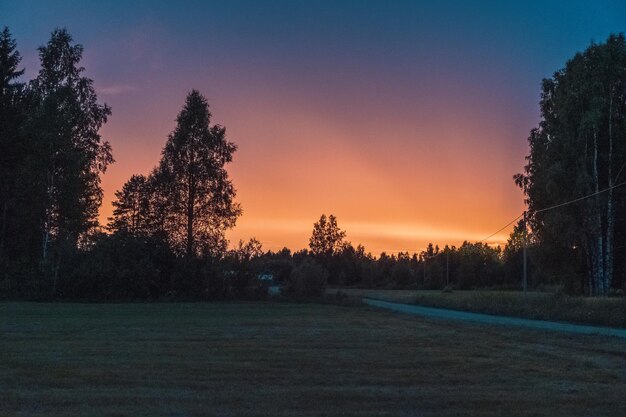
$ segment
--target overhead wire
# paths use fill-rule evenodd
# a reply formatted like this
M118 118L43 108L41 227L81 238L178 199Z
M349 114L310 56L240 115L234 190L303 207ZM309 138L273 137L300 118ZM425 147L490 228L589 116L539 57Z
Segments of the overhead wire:
M495 232L491 234L485 238L479 241L479 243L481 243L489 239L507 228L515 222L520 218L524 216L524 212L521 213L521 214L516 217L504 226L499 229Z
M626 185L626 181L622 182L590 194L548 207L541 209L532 211L532 213L540 213L552 210L582 201L584 200L623 186ZM481 243L486 241L504 230L510 226L522 217L523 217L525 212L523 212L516 217L493 233L477 242ZM433 259L445 252L441 251L434 255L426 258L427 259ZM625 165L621 168L616 178L618 178Z
M620 183L604 189L566 202L558 204L545 208L533 211L533 213L539 213L551 210L558 208L578 202L586 199L606 192L619 187L626 185L626 181Z

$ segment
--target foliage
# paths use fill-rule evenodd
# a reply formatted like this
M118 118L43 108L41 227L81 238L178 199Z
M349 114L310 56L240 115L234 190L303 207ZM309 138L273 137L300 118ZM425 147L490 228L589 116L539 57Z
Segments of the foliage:
M210 125L211 116L206 99L196 90L192 90L188 95L185 103L177 118L177 126L169 136L162 153L162 158L158 169L163 172L164 186L168 189L167 202L170 213L168 231L173 248L188 257L210 253L222 253L226 248L226 241L224 231L234 226L236 219L241 213L241 207L233 201L236 192L225 168L226 164L232 161L232 156L236 149L235 144L226 140L225 128L219 125Z
M55 29L46 45L39 48L40 69L36 78L25 85L15 81L24 71L17 68L21 59L7 28L0 37L0 70L2 79L0 121L2 129L0 144L1 163L0 206L2 213L0 240L0 262L15 294L31 293L43 297L42 290L49 297L55 296L57 279L64 261L98 229L97 216L102 197L100 176L113 161L110 145L101 139L99 132L111 111L107 105L98 103L92 80L83 75L84 68L80 66L83 49L81 45L75 44L66 29Z
M99 131L111 113L110 107L98 103L92 80L83 76L84 68L79 66L83 50L82 45L72 44L72 38L64 28L53 32L48 44L39 48L41 68L37 77L30 83L29 88L35 102L28 119L26 129L32 142L33 150L39 160L28 168L39 174L43 187L39 189L38 197L44 201L41 222L43 226L43 259L47 256L46 250L50 242L66 241L71 245L76 245L80 238L98 226L97 216L102 197L99 174L105 172L108 165L113 162L109 143L101 140Z
M617 216L618 210L624 210L625 196L612 188L626 178L620 176L626 156L626 143L623 139L626 129L626 41L623 35L611 35L605 43L594 44L568 61L564 68L543 82L540 106L542 118L538 127L532 130L529 138L530 152L524 172L515 177L516 184L526 193L532 231L539 244L557 248L566 257L550 259L552 263L567 266L573 257L579 257L586 265L587 279L584 284L589 294L607 295L613 283L614 259L614 247L624 243L624 236L618 232L624 225L624 220ZM594 197L552 210L543 209L596 192Z
M12 37L9 30L6 26L0 34L0 176L0 268L6 270L8 266L8 259L17 256L15 237L21 228L15 219L19 205L18 199L16 194L20 187L18 173L25 157L21 144L23 139L20 131L25 117L23 84L17 80L25 71L19 68L21 57L17 49L17 43ZM7 240L11 241L11 247L15 250L10 250ZM6 276L1 278L7 280Z
M315 298L319 297L323 294L328 276L328 272L318 263L311 259L307 259L302 262L293 268L289 277L286 288L286 294L291 297L298 299L311 298Z
M177 126L169 136L158 167L147 178L136 174L116 194L115 209L108 228L114 232L129 231L134 235L144 235L157 236L166 241L175 253L189 258L207 256L220 257L226 252L227 243L224 234L226 230L233 227L236 219L241 213L241 208L234 200L236 192L224 166L231 161L237 146L225 139L225 127L210 124L210 114L206 100L198 91L194 90L188 94L185 104L177 118Z
M336 217L332 214L328 217L324 214L322 214L318 222L314 223L312 235L309 241L309 246L313 254L317 256L332 256L338 253L343 249L346 232L340 229L337 223Z
M261 243L254 238L229 250L226 235L243 211L235 199L236 191L226 169L238 147L227 139L225 127L212 123L207 100L195 89L189 93L163 148L161 160L148 175L133 175L115 195L114 210L105 235L96 219L102 199L100 176L113 161L110 145L99 136L112 110L99 102L92 82L81 65L83 50L64 29L54 30L47 44L39 48L40 70L36 78L25 84L19 81L24 72L16 43L6 27L0 34L0 280L0 294L3 298L125 300L217 300L237 298L263 298L265 287L258 275L271 274L275 284L284 285L288 295L298 299L319 297L326 285L373 288L468 289L491 287L520 288L522 266L521 255L526 230L522 222L516 226L504 250L479 242L441 248L430 242L423 252L371 255L362 245L352 246L334 215L323 215L314 223L308 250L264 252ZM626 235L626 194L619 190L600 192L626 180L623 162L626 158L626 42L621 34L578 54L550 79L544 81L541 103L542 121L529 137L531 150L524 172L514 178L527 196L531 230L527 245L531 288L558 283L568 292L608 295L612 287L624 286ZM539 209L597 191L597 196L550 212Z
M109 219L109 223L108 228L114 233L125 233L134 236L146 235L150 233L151 228L150 221L150 196L148 179L142 175L134 175L123 185L123 189L115 192L116 200L112 203L114 208L113 217Z

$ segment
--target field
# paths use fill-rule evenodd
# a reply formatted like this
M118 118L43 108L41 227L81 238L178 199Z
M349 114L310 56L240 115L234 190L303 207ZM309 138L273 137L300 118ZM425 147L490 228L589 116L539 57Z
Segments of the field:
M330 289L326 292L332 294L341 291L353 297L367 297L389 301L433 307L438 307L482 313L520 317L526 318L626 328L626 298L609 298L573 297L562 294L539 292L531 292L525 293L517 291L454 291L449 293L440 291L341 289Z
M626 351L623 340L433 321L363 307L311 304L263 303L161 304L61 304L0 303L0 416L203 416L520 416L626 416Z

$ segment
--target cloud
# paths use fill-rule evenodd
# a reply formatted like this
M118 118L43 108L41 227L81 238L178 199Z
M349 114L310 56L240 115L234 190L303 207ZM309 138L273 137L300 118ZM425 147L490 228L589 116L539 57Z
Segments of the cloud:
M107 95L111 96L124 94L135 90L136 88L130 85L124 84L118 84L116 85L110 85L102 87L97 88L97 92L102 95Z

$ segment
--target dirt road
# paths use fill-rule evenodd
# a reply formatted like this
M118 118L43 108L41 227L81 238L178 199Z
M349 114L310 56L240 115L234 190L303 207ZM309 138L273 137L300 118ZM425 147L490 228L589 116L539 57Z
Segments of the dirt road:
M622 329L572 324L538 320L525 319L512 317L491 315L428 307L390 302L368 298L363 298L363 301L368 305L400 312L432 318L475 322L493 325L514 326L553 331L592 335L600 335L618 337L626 339L626 329Z

